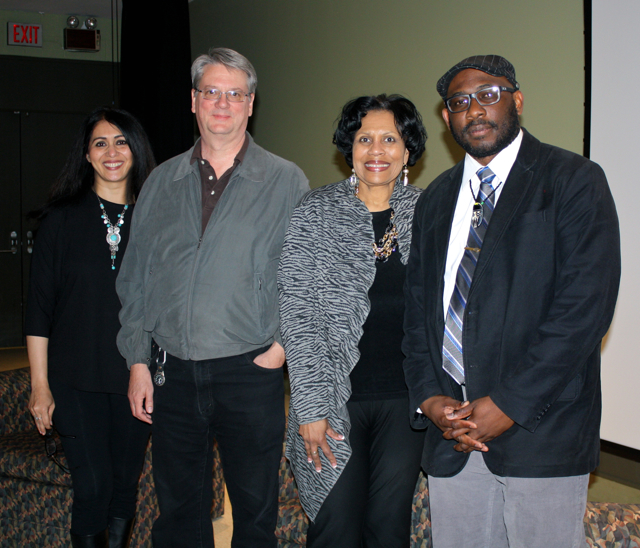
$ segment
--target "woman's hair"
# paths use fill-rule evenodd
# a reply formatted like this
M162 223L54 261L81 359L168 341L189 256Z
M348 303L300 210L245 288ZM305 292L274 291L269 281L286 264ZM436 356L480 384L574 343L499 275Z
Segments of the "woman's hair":
M355 134L362 126L361 120L369 111L388 111L393 114L396 127L401 136L409 153L408 165L413 166L424 152L427 134L422 121L422 117L412 102L404 97L396 94L392 95L381 94L377 96L362 96L348 102L343 108L340 116L337 120L337 127L334 133L333 142L344 156L349 167L353 167L352 154L353 143Z
M153 153L147 135L138 120L126 111L108 107L102 107L93 111L83 122L73 144L64 166L52 187L47 201L44 206L30 213L29 216L40 220L44 218L52 209L79 202L94 185L94 168L88 161L86 157L95 126L103 120L117 127L122 133L132 153L133 163L127 181L126 198L128 203L134 202L144 182L155 165Z

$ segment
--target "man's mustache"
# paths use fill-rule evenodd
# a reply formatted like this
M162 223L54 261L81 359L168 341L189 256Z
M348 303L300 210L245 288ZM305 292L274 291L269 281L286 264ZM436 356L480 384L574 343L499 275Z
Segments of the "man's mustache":
M482 121L483 120L475 120L466 125L462 130L463 134L468 132L472 127L477 126L488 126L494 129L498 129L498 125L494 122L486 120Z

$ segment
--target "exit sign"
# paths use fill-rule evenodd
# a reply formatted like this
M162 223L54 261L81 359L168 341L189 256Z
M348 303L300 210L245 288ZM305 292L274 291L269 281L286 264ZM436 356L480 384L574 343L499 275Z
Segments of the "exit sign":
M37 47L42 47L42 25L32 24L27 24L8 22L7 37L8 45Z

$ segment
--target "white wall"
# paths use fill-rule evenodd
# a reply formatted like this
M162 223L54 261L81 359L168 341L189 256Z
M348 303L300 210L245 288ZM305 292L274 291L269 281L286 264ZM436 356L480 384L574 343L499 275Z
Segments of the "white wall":
M640 307L640 174L639 166L640 108L638 97L640 86L638 24L640 20L640 2L633 0L593 0L593 41L591 131L591 159L600 164L607 175L616 204L620 221L622 249L622 278L619 297L613 324L605 340L602 364L603 392L603 417L601 437L612 442L640 449L640 361L638 350L640 339L638 315Z

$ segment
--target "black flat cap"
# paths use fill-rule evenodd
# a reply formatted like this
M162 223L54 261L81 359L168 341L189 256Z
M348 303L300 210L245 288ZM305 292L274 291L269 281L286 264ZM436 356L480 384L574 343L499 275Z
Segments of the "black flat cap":
M461 71L467 69L476 69L497 77L506 77L515 89L519 89L519 85L516 79L515 69L511 63L503 57L496 55L476 55L465 59L461 61L454 66L438 80L437 87L437 91L444 100L447 97L448 89L452 79Z

